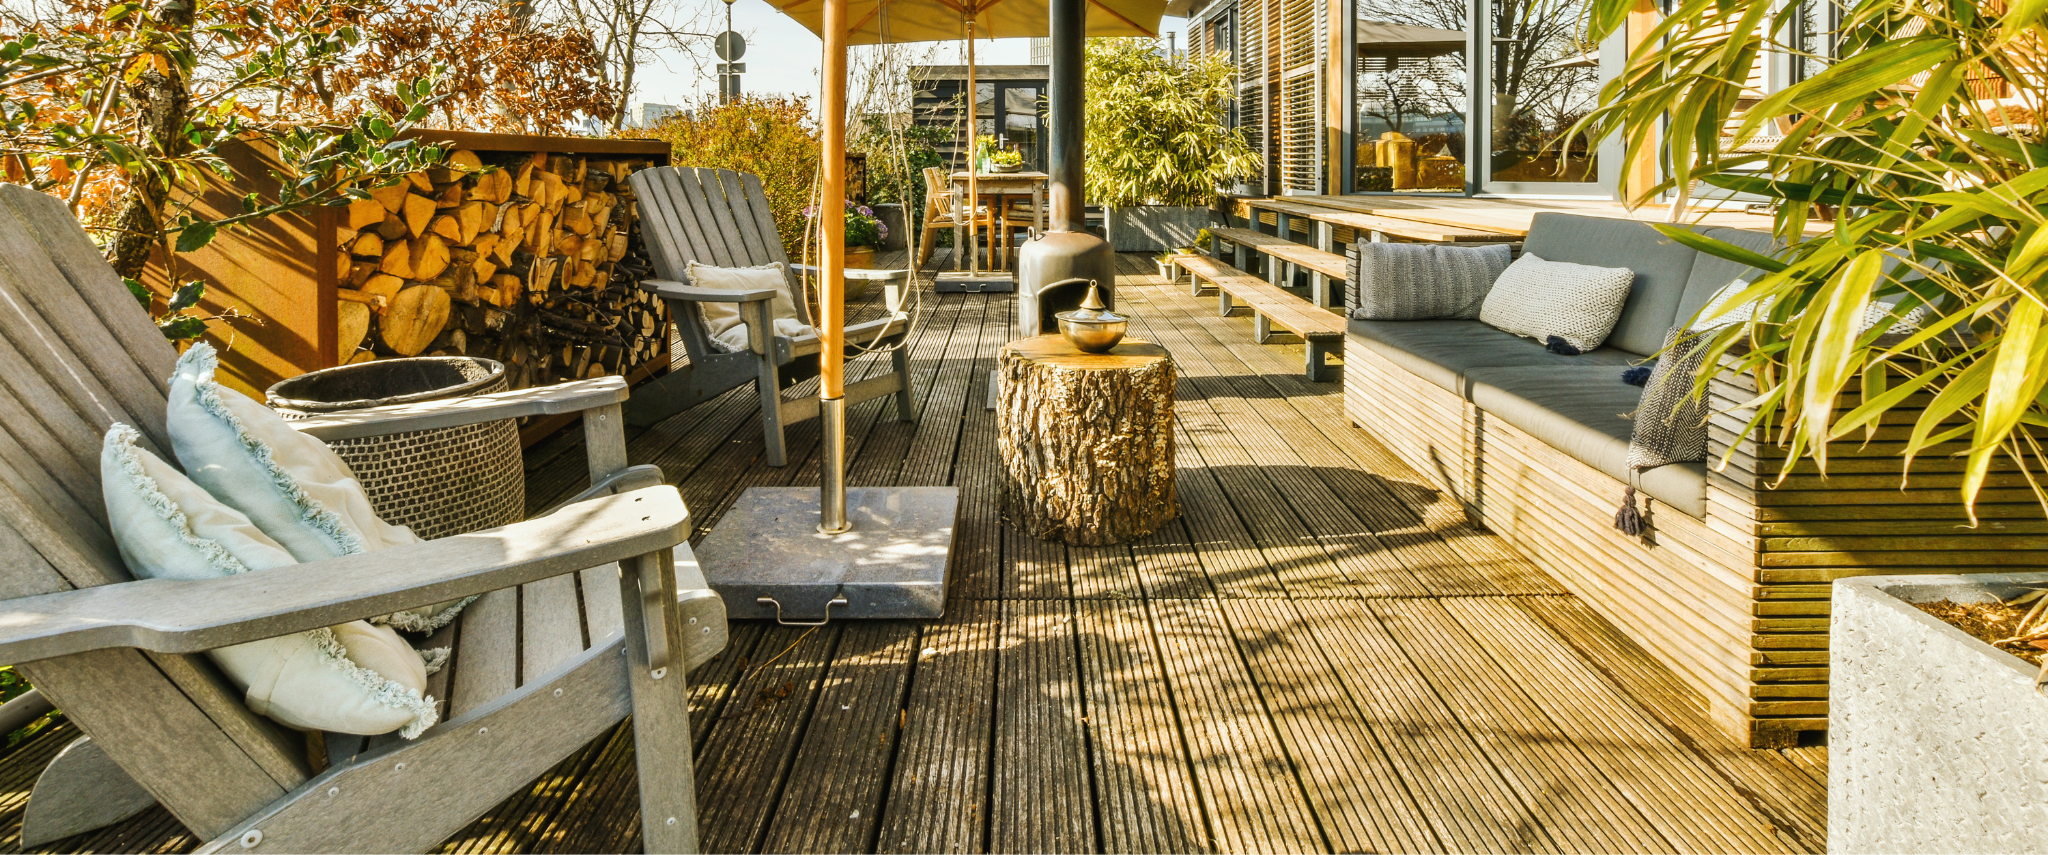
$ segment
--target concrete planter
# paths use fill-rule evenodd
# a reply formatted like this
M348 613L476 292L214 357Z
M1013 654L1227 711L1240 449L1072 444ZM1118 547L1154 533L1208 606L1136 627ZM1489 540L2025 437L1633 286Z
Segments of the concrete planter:
M1157 252L1194 245L1196 233L1208 225L1209 208L1197 206L1134 206L1107 208L1107 240L1117 252Z
M1868 577L1839 581L1834 588L1830 639L1829 718L1829 852L1841 853L1888 852L2048 852L2048 712L2048 698L2035 692L2036 668L1914 608L1912 603L1949 599L1959 602L1986 602L2019 594L2018 582L2048 582L2048 574Z
M908 248L909 229L905 221L905 209L900 203L883 203L872 206L878 220L887 228L888 234L884 239L880 248L886 251L900 251Z

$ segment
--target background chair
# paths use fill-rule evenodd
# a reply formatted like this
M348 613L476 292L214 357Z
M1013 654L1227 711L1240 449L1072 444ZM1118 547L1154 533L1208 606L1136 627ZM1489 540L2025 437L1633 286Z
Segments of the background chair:
M802 323L813 325L798 275L817 273L815 266L791 265L775 227L759 176L720 169L662 167L642 170L629 178L638 200L644 238L660 279L643 280L641 287L664 298L689 360L635 390L626 408L627 418L636 425L648 425L751 381L756 383L761 403L766 458L771 467L787 465L784 425L818 415L819 403L815 395L783 397L782 390L818 373L819 337L777 335L768 312L774 290L735 291L693 287L687 277L688 262L731 268L781 262L790 273L787 282ZM863 346L890 347L891 370L845 387L848 407L879 396L894 394L897 415L900 421L913 420L907 355L901 345L911 320L903 309L910 270L846 270L848 281L879 282L885 286L885 317L844 328L850 358ZM736 353L715 347L696 304L707 302L736 302L748 329L749 347Z
M924 169L927 205L916 267L921 270L928 261L935 244L933 237L939 228L950 226L953 232L954 269L966 267L967 242L965 238L968 229L973 229L977 235L993 234L996 220L986 206L974 205L969 214L969 207L964 201L964 191L952 183L946 169L934 166ZM979 243L993 254L994 242L988 237L983 237Z

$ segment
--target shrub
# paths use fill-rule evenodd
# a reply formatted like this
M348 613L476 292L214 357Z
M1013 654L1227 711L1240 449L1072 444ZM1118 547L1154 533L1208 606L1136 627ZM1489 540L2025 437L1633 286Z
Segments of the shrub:
M1220 56L1164 58L1153 39L1090 39L1086 48L1085 177L1087 198L1096 203L1115 206L1146 204L1208 205L1219 186L1255 175L1261 160L1243 132L1223 125L1224 110L1233 93L1236 70Z
M802 260L805 217L820 156L820 141L806 96L747 96L723 106L710 100L673 115L647 132L671 144L673 163L680 166L723 168L756 174L761 178L780 238L791 260Z

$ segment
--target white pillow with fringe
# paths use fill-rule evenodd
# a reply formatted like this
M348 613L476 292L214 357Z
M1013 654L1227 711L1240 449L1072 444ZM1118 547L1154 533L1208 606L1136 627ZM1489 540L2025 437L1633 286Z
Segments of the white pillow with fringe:
M203 342L193 345L179 360L170 384L167 423L175 455L190 478L213 496L244 515L301 563L420 542L408 527L387 524L376 515L366 493L346 463L322 441L298 431L270 408L216 382L217 355L211 345ZM453 620L474 597L399 612L372 620L411 632L431 633Z
M249 708L293 728L364 735L398 732L413 739L438 720L437 703L424 694L428 674L446 660L445 648L423 656L389 628L358 621L213 650L207 653L242 691ZM103 492L116 545L132 573L139 578L202 580L298 563L286 549L245 517L136 443L138 432L118 423L105 434L101 463Z

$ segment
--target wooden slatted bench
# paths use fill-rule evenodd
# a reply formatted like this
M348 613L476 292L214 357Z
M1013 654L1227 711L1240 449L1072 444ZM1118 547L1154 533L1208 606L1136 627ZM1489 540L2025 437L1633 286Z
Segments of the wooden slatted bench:
M1263 344L1270 338L1272 326L1277 326L1300 337L1304 341L1306 357L1305 374L1311 381L1322 382L1328 379L1326 358L1330 353L1341 351L1345 329L1344 318L1325 309L1314 305L1256 276L1212 258L1189 254L1175 256L1175 262L1199 279L1208 281L1217 287L1220 314L1227 316L1234 308L1234 300L1240 300L1254 312L1255 340Z
M1328 306L1334 304L1328 288L1331 281L1343 281L1346 276L1346 259L1342 254L1329 252L1294 242L1285 238L1247 229L1220 227L1209 229L1213 240L1231 244L1235 249L1233 261L1239 270L1253 269L1253 254L1262 254L1268 257L1267 282L1277 287L1286 288L1288 280L1285 267L1289 264L1316 274L1312 279L1310 301L1317 306ZM1199 295L1202 281L1194 277L1190 292ZM1223 257L1219 247L1213 247L1218 257Z

